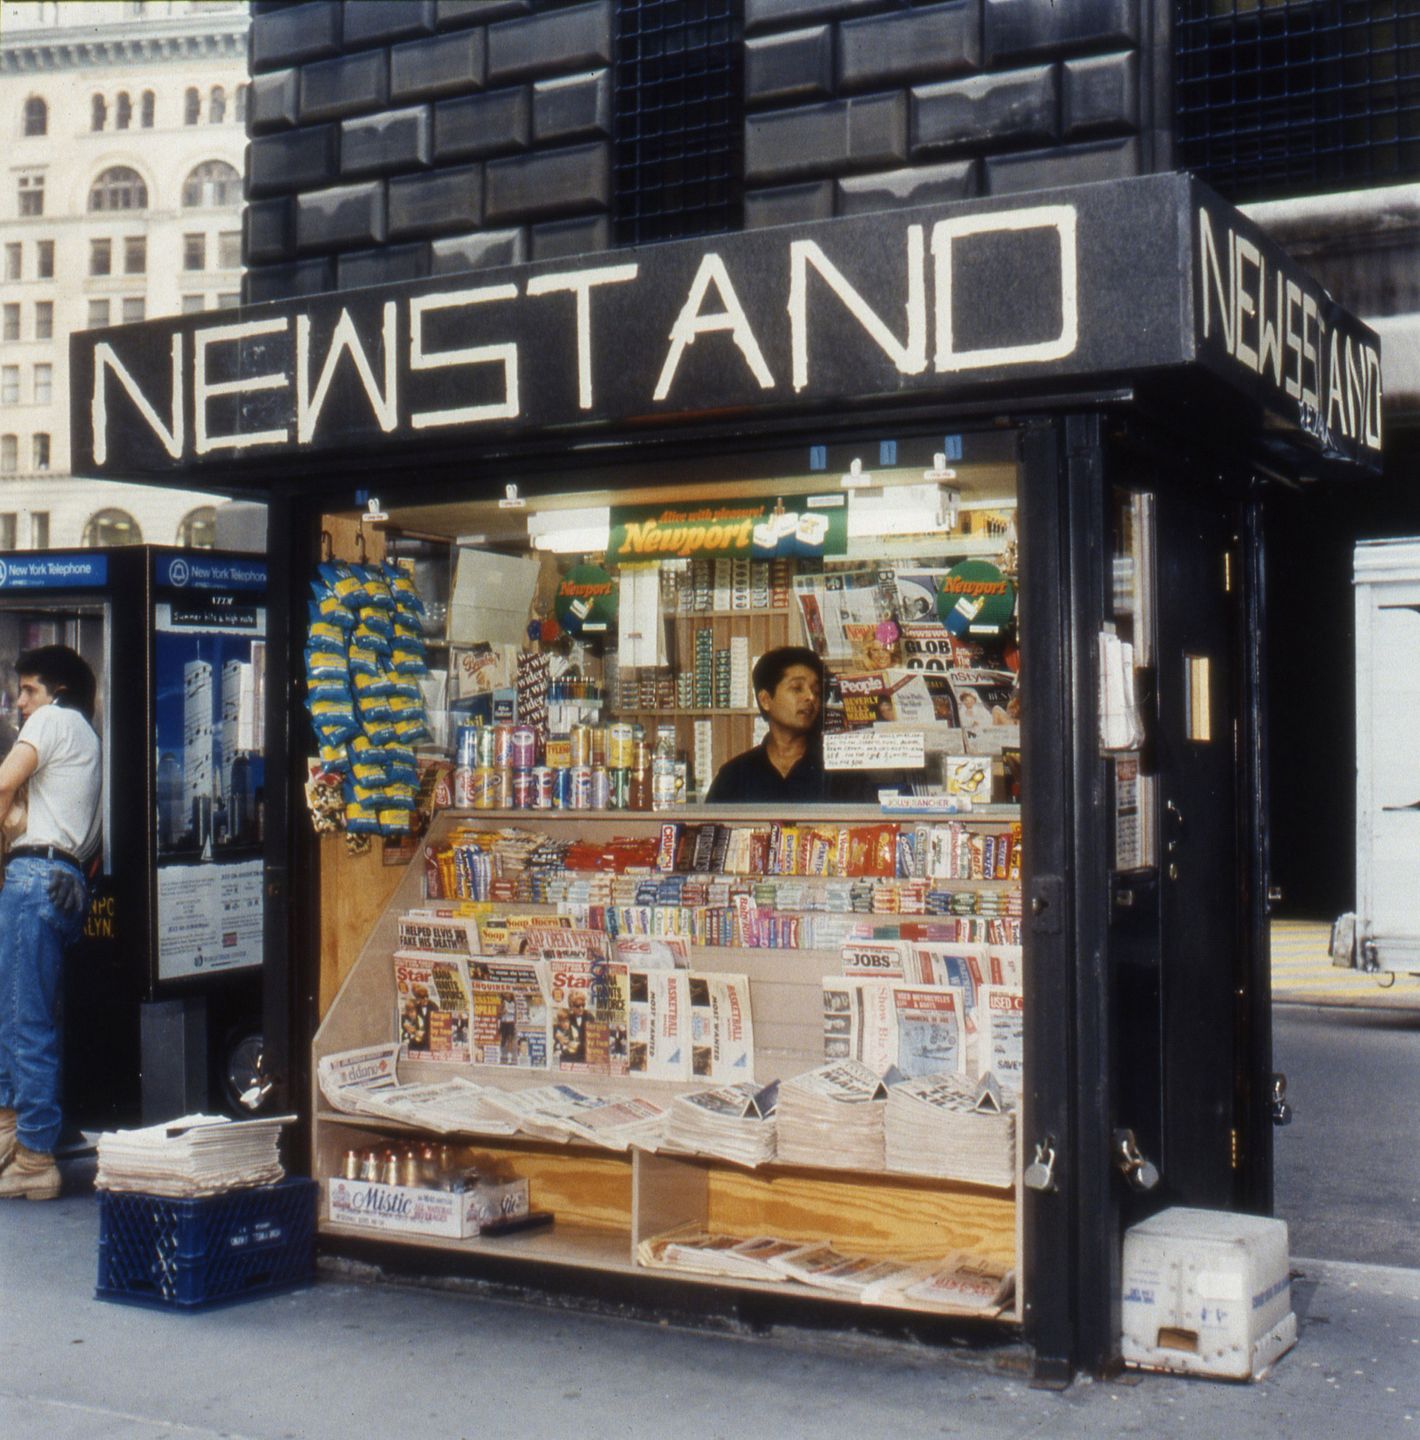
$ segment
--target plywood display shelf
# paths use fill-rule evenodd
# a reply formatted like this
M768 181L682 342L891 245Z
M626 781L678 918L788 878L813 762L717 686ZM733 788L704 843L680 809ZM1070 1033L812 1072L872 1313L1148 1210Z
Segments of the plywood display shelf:
M638 1243L688 1226L745 1238L769 1234L792 1240L829 1242L846 1253L924 1262L960 1249L1013 1267L1022 1276L1019 1186L998 1189L894 1172L829 1169L774 1163L755 1169L675 1150L619 1152L518 1136L438 1135L401 1122L334 1112L312 1084L312 1174L323 1181L339 1173L347 1150L377 1148L410 1135L450 1148L460 1163L491 1160L528 1179L533 1207L556 1215L553 1227L493 1239L443 1240L332 1223L323 1199L320 1226L323 1235L537 1263L810 1299L818 1303L858 1306L859 1301L800 1284L733 1279L636 1265ZM692 969L741 973L749 976L758 1081L790 1077L822 1063L822 979L841 968L838 951L693 946ZM423 865L410 865L316 1034L313 1061L338 1051L393 1041L395 1030L394 953L399 913L423 902ZM455 825L473 821L590 839L655 834L667 819L761 823L770 818L750 806L661 812L447 812L438 816L427 842L437 846ZM401 1080L425 1081L454 1075L511 1089L563 1080L598 1093L637 1092L664 1100L703 1084L426 1062L400 1066ZM812 817L829 824L881 821L876 806L837 808ZM1015 821L1019 809L1004 805L957 818L991 827ZM1017 1320L1022 1299L1000 1319ZM959 882L1000 887L1009 882Z

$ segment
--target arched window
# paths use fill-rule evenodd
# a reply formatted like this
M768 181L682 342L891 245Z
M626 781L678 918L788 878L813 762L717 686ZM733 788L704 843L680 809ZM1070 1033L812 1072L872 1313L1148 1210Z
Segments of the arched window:
M250 86L246 83L238 85L235 94L235 119L237 123L245 123L247 116L247 111Z
M188 548L213 548L215 543L215 506L203 506L191 511L183 517L178 526L176 542L178 546Z
M91 131L101 131L105 128L107 117L107 102L102 94L94 94L91 99Z
M184 110L184 125L195 125L199 123L200 113L200 93L196 87L190 87L185 91Z
M185 208L205 208L239 204L242 199L242 185L240 173L227 162L212 160L199 165L190 172L183 186L182 203Z
M89 211L144 210L148 205L148 196L144 180L131 168L119 166L110 168L101 173L94 183L89 193L88 206Z
M116 104L116 129L125 130L130 127L132 115L132 106L130 97L127 92L120 92L117 97Z
M143 128L153 128L155 115L155 95L153 91L147 90L142 93L141 104L141 124Z
M210 92L209 105L208 124L219 124L224 123L226 110L226 99L224 87L214 86Z
M98 511L88 519L83 532L82 545L87 548L142 544L142 535L138 523L131 515L120 509L109 508Z
M32 96L27 99L24 106L23 131L24 136L43 136L47 134L47 103L42 97Z

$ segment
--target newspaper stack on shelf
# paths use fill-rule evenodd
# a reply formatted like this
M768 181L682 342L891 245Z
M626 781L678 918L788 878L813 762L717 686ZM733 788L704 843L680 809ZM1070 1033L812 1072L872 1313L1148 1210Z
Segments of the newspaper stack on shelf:
M365 1113L402 1122L441 1134L512 1135L516 1128L506 1115L489 1105L487 1088L456 1076L446 1081L400 1085L374 1092L365 1097Z
M904 1282L915 1273L915 1267L906 1262L841 1253L827 1242L798 1247L774 1257L768 1263L790 1280L843 1295L863 1298L866 1291L872 1287Z
M381 1114L378 1104L378 1095L397 1086L398 1043L389 1043L329 1054L319 1060L317 1068L321 1096L338 1112L356 1114Z
M195 1114L154 1126L99 1135L96 1188L117 1191L139 1192L174 1198L191 1198L280 1181L284 1174L278 1151L281 1127L296 1120L294 1115L238 1121L226 1117Z
M778 1081L761 1089L747 1082L679 1095L672 1100L664 1136L667 1143L696 1153L716 1157L753 1168L776 1158L775 1115L779 1088Z
M1014 1272L1006 1265L989 1257L958 1252L936 1263L912 1267L905 1275L886 1279L869 1286L862 1295L863 1302L894 1307L995 1315L1006 1305L1014 1292Z
M824 1167L881 1170L884 1164L884 1116L887 1088L882 1078L858 1061L846 1060L826 1065L780 1084L777 1111L778 1158L781 1162Z
M925 1076L896 1083L888 1089L885 1119L886 1164L889 1170L919 1174L996 1187L1011 1187L1015 1174L1015 1112L1013 1099L1002 1091L997 1079L989 1073L975 1081L956 1075Z
M570 1138L582 1140L613 1150L625 1151L633 1144L642 1149L653 1151L659 1148L667 1112L664 1107L653 1101L638 1096L625 1096L618 1098L608 1098L593 1106L579 1109L567 1117L565 1123L570 1132Z
M650 1268L668 1268L703 1274L780 1283L790 1277L773 1264L779 1256L805 1249L801 1242L762 1236L745 1240L738 1237L707 1233L691 1226L640 1242L637 1249L637 1263Z

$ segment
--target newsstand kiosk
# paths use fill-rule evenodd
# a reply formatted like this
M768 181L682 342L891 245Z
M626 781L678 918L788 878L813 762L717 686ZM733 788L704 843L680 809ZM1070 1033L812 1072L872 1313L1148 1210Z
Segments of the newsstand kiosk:
M733 1166L687 1152L465 1137L527 1177L553 1228L508 1239L382 1237L321 1208L326 1244L529 1282L628 1294L659 1307L710 1284L726 1306L861 1307L862 1296L643 1268L647 1242L682 1224L744 1237L775 1235L889 1259L927 1260L947 1249L1009 1262L1017 1288L995 1319L1022 1336L1043 1379L1118 1363L1122 1229L1169 1204L1269 1213L1273 1170L1262 625L1265 512L1270 489L1381 465L1379 342L1246 219L1188 176L1167 175L693 240L89 332L71 341L75 471L258 496L271 505L267 667L266 1042L282 1105L304 1108L313 1174L329 1182L346 1154L410 1134L410 1126L340 1112L312 1084L313 1058L400 1041L391 961L401 916L438 890L439 858L502 826L542 849L539 876L585 924L597 877L573 873L575 853L670 834L661 871L618 892L667 925L665 894L701 896L687 935L691 969L749 977L758 1085L863 1050L858 1032L823 1026L844 937L910 936L947 922L1018 947L1024 1030L1014 1183L924 1178L885 1164ZM330 550L367 553L445 555L450 592L426 597L426 652L473 707L481 668L536 647L614 722L633 720L686 763L660 814L620 813L615 789L592 811L571 787L565 812L491 808L436 816L421 867L352 861L337 837L315 838L301 797L313 740L301 680L311 577ZM676 835L710 819L746 833L813 820L695 803L717 765L755 738L746 662L782 642L812 644L828 667L826 757L900 772L897 800L828 810L827 828L898 824L895 869L759 873L734 922L712 936L715 884L745 900L745 876L680 874ZM406 1036L400 1078L557 1079L456 1048L436 1064ZM987 803L964 815L930 810L975 756ZM670 1099L695 1085L613 1080Z

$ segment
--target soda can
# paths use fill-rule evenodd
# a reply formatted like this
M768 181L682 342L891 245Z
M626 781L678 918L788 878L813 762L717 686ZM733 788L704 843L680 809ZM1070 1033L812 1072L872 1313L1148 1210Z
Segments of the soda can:
M496 809L498 796L497 773L492 767L480 766L473 771L473 808L479 810Z
M530 769L535 766L537 758L537 730L533 727L526 724L513 727L511 739L511 764L516 769Z
M485 726L477 726L475 738L476 750L476 768L493 768L494 762L494 738L493 727Z
M572 794L571 769L567 767L559 767L552 771L553 781L553 808L560 810L570 810L572 806Z
M535 786L532 769L523 768L512 771L512 808L523 810L533 808L535 793Z
M570 753L570 762L573 767L590 767L592 754L592 738L591 727L585 724L577 724L572 726L569 733Z
M574 766L568 772L570 779L570 809L583 810L592 808L592 770L589 765Z
M534 766L531 773L532 783L532 809L551 809L554 805L554 772L549 766Z
M456 732L456 766L471 769L478 763L476 749L476 734L481 727L473 725L460 725Z
M632 766L634 755L633 747L634 741L633 727L628 723L614 723L608 728L607 765L610 769L628 769Z
M511 768L513 764L513 740L514 726L509 723L500 723L492 727L493 735L493 752L492 763L494 767L500 769Z
M609 772L605 766L593 766L590 773L590 808L601 810L610 808L610 787Z
M453 771L453 805L458 808L471 808L473 804L473 767L461 764Z
M608 771L609 781L609 808L624 810L630 808L630 781L631 771L627 768L616 768Z
M595 725L591 727L591 753L589 763L594 768L607 766L607 726Z
M513 783L514 771L508 767L502 767L495 770L493 783L495 796L495 808L506 809L513 808Z

